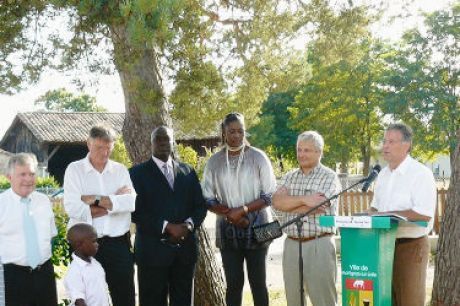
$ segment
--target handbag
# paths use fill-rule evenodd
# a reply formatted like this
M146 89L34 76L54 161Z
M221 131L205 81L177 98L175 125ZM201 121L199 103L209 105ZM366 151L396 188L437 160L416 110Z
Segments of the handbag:
M268 242L268 241L281 237L283 233L282 232L280 224L278 220L276 220L271 222L263 224L253 226L254 236L257 242L262 243Z

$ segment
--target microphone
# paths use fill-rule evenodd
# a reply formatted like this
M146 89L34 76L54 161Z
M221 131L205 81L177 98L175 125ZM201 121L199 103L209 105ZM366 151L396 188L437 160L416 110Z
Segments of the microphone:
M381 166L377 164L372 169L372 170L368 176L365 180L363 185L362 188L362 192L367 192L372 182L376 179L378 175L381 170Z

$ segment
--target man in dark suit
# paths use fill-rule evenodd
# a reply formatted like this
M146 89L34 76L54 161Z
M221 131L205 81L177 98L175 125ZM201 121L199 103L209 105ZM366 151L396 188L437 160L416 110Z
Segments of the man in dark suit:
M192 287L194 272L198 254L198 248L195 229L199 227L206 215L206 208L198 178L194 170L188 165L175 161L171 157L173 142L173 131L167 127L161 126L154 129L151 135L152 152L153 156L149 160L130 169L130 173L134 188L137 194L136 203L136 208L132 215L132 220L136 224L135 257L138 268L139 298L140 306L166 306L169 294L169 306L188 306L192 304Z

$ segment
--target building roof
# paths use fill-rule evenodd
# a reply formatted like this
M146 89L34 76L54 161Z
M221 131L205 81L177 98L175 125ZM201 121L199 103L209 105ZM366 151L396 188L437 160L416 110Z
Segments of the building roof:
M25 113L18 113L11 127L14 126L17 120L21 120L40 142L86 142L88 135L88 131L96 124L105 124L112 127L118 134L121 133L124 119L124 113L83 112L29 112ZM4 137L9 133L7 132Z
M86 142L88 135L88 131L96 124L105 124L111 126L117 134L121 134L124 120L124 113L88 112L26 112L17 114L13 122L4 135L0 143L4 143L13 130L15 126L21 122L29 129L39 142L58 143ZM192 139L197 138L192 135L187 135L176 130L176 137L179 139ZM218 137L216 135L212 135L207 137L198 137L202 139Z

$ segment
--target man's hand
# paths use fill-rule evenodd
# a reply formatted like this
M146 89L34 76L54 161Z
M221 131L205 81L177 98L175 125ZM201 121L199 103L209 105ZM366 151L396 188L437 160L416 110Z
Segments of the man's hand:
M313 194L309 196L308 195L307 201L312 207L318 205L322 202L326 201L327 199L325 195L322 193L318 192Z
M187 227L186 223L175 224L168 222L168 223L165 229L165 232L168 236L170 241L173 243L179 244L186 240L190 232Z
M81 202L82 200L85 204L90 205L94 204L95 200L95 195L82 195L81 198Z
M120 188L116 191L115 195L131 194L132 193L132 189L131 188L127 186L124 186Z
M98 206L92 205L91 204L90 209L92 218L96 218L104 216L108 214L108 210L106 208Z
M77 299L75 302L75 306L87 306L87 305L84 299Z

